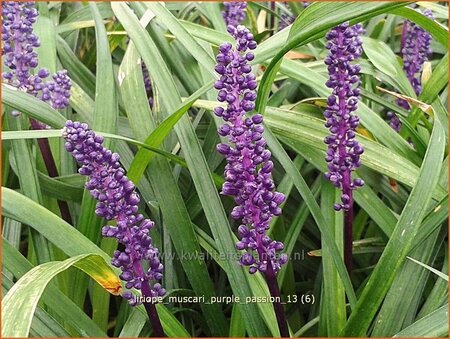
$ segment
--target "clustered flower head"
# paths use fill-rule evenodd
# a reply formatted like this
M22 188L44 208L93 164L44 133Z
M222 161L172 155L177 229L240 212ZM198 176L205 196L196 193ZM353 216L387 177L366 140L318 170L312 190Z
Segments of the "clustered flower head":
M386 118L388 119L389 123L390 126L397 132L399 132L401 128L402 124L399 118L394 112L390 111L389 110L386 114ZM397 100L397 104L399 104L399 106L404 108L403 106L404 100L399 100L401 99Z
M431 53L431 35L425 30L419 26L407 20L404 23L404 36L402 40L401 53L403 60L403 68L411 84L415 91L416 95L420 94L422 90L421 83L421 75L424 63L428 60L428 57ZM427 17L433 20L432 10L426 9L423 14Z
M241 24L245 18L245 12L247 5L246 1L238 1L234 2L233 1L229 2L224 2L224 10L222 14L224 19L227 26L230 25L235 26L235 27Z
M45 81L43 80L49 76L49 71L42 69L36 72L34 70L38 65L38 56L35 49L41 45L38 38L33 32L33 25L38 17L38 13L34 6L35 2L10 1L2 2L2 37L3 45L2 54L5 66L9 69L2 73L3 80L10 85L37 97L47 102L55 109L62 109L68 106L70 95L71 83L66 70L60 71L52 76L53 80Z
M103 237L114 237L124 246L124 250L115 250L112 262L113 266L121 268L122 272L120 277L126 284L127 289L135 288L140 289L145 285L155 282L151 288L151 297L163 296L166 292L159 282L162 278L163 266L160 262L158 249L153 246L149 231L155 225L151 220L145 219L143 215L138 213L139 196L136 191L135 186L127 177L124 170L119 163L120 157L117 153L112 152L103 146L103 137L95 134L85 123L73 122L68 120L63 131L63 136L66 140L65 147L81 166L78 173L89 177L85 187L90 191L91 196L98 200L95 211L97 215L108 221L115 220L116 226L107 225L103 227L102 232ZM139 303L129 290L122 294L132 306Z
M292 24L295 20L295 18L294 16L289 14L284 11L283 11L280 16L279 27L279 31L280 31ZM287 1L283 1L283 5L287 6Z
M324 62L328 67L329 79L325 85L332 89L332 93L328 98L327 102L328 106L324 113L326 120L325 126L329 128L330 134L324 140L328 147L326 158L328 165L328 170L325 174L326 178L342 191L341 199L342 203L334 205L335 210L349 210L352 204L352 190L365 184L360 178L352 179L352 171L360 166L360 155L364 152L363 148L355 139L355 130L359 123L359 117L351 113L356 112L360 91L359 86L360 82L359 78L360 66L351 62L360 57L362 52L360 35L363 30L361 25L350 26L346 22L330 30L326 36L328 41L326 47L330 51Z
M147 68L143 62L142 65L142 70L145 88L149 104L152 109L154 101L153 96L152 87L152 83L149 72Z
M403 69L417 96L422 92L421 77L424 63L428 60L428 56L432 53L431 46L431 35L421 27L410 21L404 20L403 27L400 51L403 61ZM397 115L392 112L388 112L387 116L390 126L397 131L400 131L401 123ZM409 111L410 107L407 101L398 98L397 105ZM428 18L433 19L433 15L431 10L427 9L422 13Z
M240 240L236 245L237 249L246 251L240 259L240 263L249 267L249 273L267 272L269 262L275 275L287 260L287 255L278 253L285 247L281 242L273 241L266 234L272 218L281 214L280 206L286 197L281 193L273 191L275 187L272 178L272 169L271 152L266 149L266 142L263 136L263 118L259 113L249 118L246 114L255 108L257 82L248 61L254 60L254 53L247 51L255 49L257 45L248 29L240 25L236 27L229 25L227 29L236 41L235 48L229 43L220 44L215 70L220 75L220 79L216 81L215 88L219 90L217 98L221 102L226 103L226 108L216 106L214 113L226 122L218 130L219 136L228 137L230 145L222 143L217 146L217 151L226 157L225 178L221 194L234 197L236 204L230 215L237 220L241 220L241 224L238 229Z
M71 81L68 75L67 70L61 70L52 75L52 80L46 82L42 90L42 94L41 99L46 102L47 102L55 109L62 109L66 108L69 104L71 85Z
M295 21L296 17L287 13L283 11L280 16L279 29L279 31L283 30L285 28L290 25ZM302 2L302 4L303 8L304 8L308 7L310 3L308 2ZM289 2L288 1L284 1L282 2L284 6L287 6Z
M33 25L38 17L38 13L34 7L34 2L2 2L2 16L3 20L2 27L2 34L3 46L2 53L5 65L11 70L2 75L6 80L16 81L18 86L32 86L34 78L31 77L30 70L38 66L38 56L34 49L40 46L39 39L33 32Z

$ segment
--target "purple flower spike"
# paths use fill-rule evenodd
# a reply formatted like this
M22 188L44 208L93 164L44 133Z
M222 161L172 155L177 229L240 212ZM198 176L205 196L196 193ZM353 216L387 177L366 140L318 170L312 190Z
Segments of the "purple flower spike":
M241 24L245 18L245 12L247 5L248 4L244 1L239 1L235 2L224 2L224 10L222 14L224 19L227 26L231 25L235 27Z
M287 260L287 255L278 255L284 246L281 242L271 240L266 234L272 218L281 214L280 204L286 199L283 194L274 191L275 186L272 177L273 164L270 160L272 154L266 148L266 142L263 136L263 117L257 114L247 118L246 114L255 108L257 82L248 62L254 59L254 54L248 51L256 48L256 43L248 29L243 26L236 27L229 25L227 29L236 41L236 48L227 42L219 46L220 51L216 58L217 62L216 71L221 77L214 85L218 91L218 100L226 103L226 108L216 107L214 113L226 122L218 130L219 135L228 137L230 144L218 144L217 151L226 156L225 179L221 194L233 196L236 204L230 215L235 219L243 221L239 229L240 241L236 244L237 249L246 251L239 260L241 264L249 267L249 272L254 273L258 271L265 273L268 269L267 265L271 262L271 274L276 274Z
M150 108L153 108L154 98L153 100L152 84L150 76L147 68L143 62L142 65L142 70L145 88Z
M401 127L402 125L400 120L397 115L393 112L389 111L386 115L387 120L388 118L389 124L396 132L400 132ZM405 103L405 101L403 100L398 100L397 103L401 106L402 106L401 103Z
M292 24L293 24L296 18L295 16L290 15L283 11L280 16L281 18L280 23L279 21L279 26L278 30L280 31ZM302 2L302 4L303 8L307 8L310 4L309 2ZM284 6L287 6L289 2L288 1L284 1L282 2Z
M403 61L403 69L408 79L414 90L416 95L420 95L422 91L421 79L424 63L428 60L428 56L432 53L431 46L432 36L425 30L411 21L405 20L403 24L403 28L400 51ZM399 132L402 124L396 114L392 112L388 112L387 116L390 126ZM398 98L397 104L406 110L410 109L408 102ZM430 19L434 19L433 15L431 10L427 9L422 13Z
M56 109L67 107L70 94L70 81L66 72L59 72L53 76L54 82L43 82L50 75L46 69L34 70L38 65L38 55L35 49L40 46L39 38L33 33L33 26L38 16L38 12L34 7L35 1L2 1L2 54L5 67L2 76L4 82L18 89L48 102ZM58 177L58 171L47 139L38 139L38 143L49 177ZM66 222L72 223L67 202L58 199L61 215ZM44 129L49 126L30 118L31 127L35 130ZM19 116L20 111L11 111L13 117Z
M71 83L66 71L60 71L53 75L53 80L47 81L43 81L49 76L49 72L43 68L36 72L35 69L38 65L38 55L34 49L40 46L39 38L33 33L33 25L36 21L38 14L37 10L34 8L35 2L8 1L2 3L2 37L3 45L2 54L5 66L8 68L2 75L4 81L10 85L37 97L46 102L49 102L52 107L56 109L62 109L68 106L69 102ZM44 124L36 124L36 127L45 128Z
M101 233L105 237L115 237L124 247L123 251L115 250L112 262L113 266L121 268L122 272L120 278L125 282L128 289L135 288L141 290L146 297L164 296L165 291L158 282L162 279L163 265L159 262L158 249L153 246L149 231L155 225L151 220L145 219L143 215L138 213L138 206L140 199L135 189L135 185L129 180L119 162L120 158L117 153L113 153L102 145L103 137L97 135L89 129L87 124L77 122L67 121L62 135L66 139L65 147L81 166L79 173L89 177L86 186L92 196L97 200L96 215L109 221L115 220L116 226L104 226ZM133 306L139 303L129 291L122 295ZM148 290L151 295L145 295ZM151 283L155 283L150 289Z
M328 66L329 78L326 84L333 92L328 98L328 106L324 113L326 120L325 126L329 128L330 134L324 139L328 147L326 158L328 165L328 170L325 174L326 178L342 191L342 203L334 205L336 210L349 210L353 204L352 191L364 183L360 178L352 180L351 175L352 171L360 166L360 155L364 152L363 148L355 139L355 130L359 123L359 117L351 113L357 110L358 99L360 91L359 86L360 82L359 78L360 66L351 62L361 56L361 40L358 35L362 32L362 25L350 26L346 22L330 30L326 37L328 41L326 47L331 51L324 62Z
M42 90L42 100L48 102L55 109L62 109L66 108L69 104L71 84L71 81L68 75L66 70L61 70L63 71L59 71L53 75L53 81L46 82Z
M420 94L422 89L421 84L421 75L424 63L428 60L428 57L432 52L430 47L431 43L431 35L425 30L419 26L409 21L404 21L404 32L402 38L401 54L403 59L403 68L409 80L415 91L416 95ZM426 9L423 14L428 18L433 19L432 10Z
M278 30L280 31L292 24L295 20L296 19L295 16L290 15L287 13L283 11L280 16L280 18ZM288 3L287 1L282 1L283 5L287 7Z
M2 54L5 66L9 67L9 71L3 73L3 77L7 82L16 87L24 89L28 92L32 92L36 80L39 83L40 77L31 76L30 70L35 68L38 64L37 53L33 50L40 46L39 38L33 32L33 25L36 21L38 13L34 7L34 2L28 2L10 1L2 3L2 16L3 20L2 27L2 37L3 45Z

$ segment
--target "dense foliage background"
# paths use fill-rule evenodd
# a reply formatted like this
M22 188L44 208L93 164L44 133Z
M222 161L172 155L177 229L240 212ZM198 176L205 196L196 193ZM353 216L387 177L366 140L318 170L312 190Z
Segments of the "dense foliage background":
M141 211L157 223L151 235L163 254L164 274L163 284L169 296L204 296L207 302L214 296L261 297L246 303L165 303L157 306L167 336L279 336L272 304L263 300L269 293L261 274L251 275L229 256L235 252L236 225L229 216L234 201L218 194L223 181L224 158L216 152L218 119L211 111L216 105L217 90L213 89L215 58L219 44L233 39L227 34L221 13L224 4L216 2L101 2L95 3L37 2L39 17L34 29L42 44L38 50L39 66L54 72L65 68L72 81L70 107L59 112L30 95L2 84L2 273L3 309L3 336L79 337L84 336L151 337L151 329L142 306L132 308L118 294L117 270L108 263L118 243L100 236L104 221L94 216L95 202L84 189L85 178L78 174L72 157L64 150L61 131L66 119L82 121L106 137L108 147L119 153L129 178L136 183L141 197ZM305 8L298 2L248 3L244 24L252 31L259 45L252 63L258 82L257 112L264 114L267 142L275 163L274 178L278 190L288 196L281 216L272 220L270 237L283 242L290 261L277 276L292 336L350 336L399 337L446 336L448 332L448 188L448 56L447 3L419 2L419 11L397 2L314 2ZM327 30L347 20L363 23L362 97L357 114L362 118L357 137L365 149L358 174L367 184L355 192L356 210L354 222L354 271L349 277L342 261L342 215L332 209L340 194L326 179L324 109L328 94L325 37ZM422 73L423 91L417 98L402 69L402 62L398 54L404 19L417 23L432 35L432 54ZM36 138L48 138L60 176L49 177L37 144ZM400 134L393 130L385 119L388 111L396 112L404 124ZM72 225L61 219L57 200L68 202ZM30 131L28 116L50 126L48 130ZM396 93L403 95L413 107L409 113L396 105ZM293 24L279 32L280 18L298 17ZM427 7L433 11L435 22L419 12ZM148 70L147 87L143 75L143 62ZM10 114L12 109L22 112L17 118Z

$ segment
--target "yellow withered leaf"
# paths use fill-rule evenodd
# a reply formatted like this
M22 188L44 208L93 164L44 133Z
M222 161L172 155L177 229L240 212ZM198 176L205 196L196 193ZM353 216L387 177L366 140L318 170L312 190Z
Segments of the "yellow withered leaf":
M430 116L433 117L434 115L433 109L431 105L425 103L413 98L394 92L385 89L378 86L376 88L380 91L386 93L395 97L406 101L411 105L415 107L417 107Z

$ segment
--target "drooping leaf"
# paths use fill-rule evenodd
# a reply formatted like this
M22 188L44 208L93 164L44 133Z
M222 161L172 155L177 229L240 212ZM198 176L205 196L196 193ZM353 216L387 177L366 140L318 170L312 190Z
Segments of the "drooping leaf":
M32 318L38 302L44 290L49 282L59 273L73 266L78 268L90 276L107 291L115 295L119 294L121 290L121 283L118 277L110 267L100 255L92 254L83 254L68 259L62 262L50 262L39 265L31 270L15 283L4 298L2 308L2 337L24 337L28 336Z

